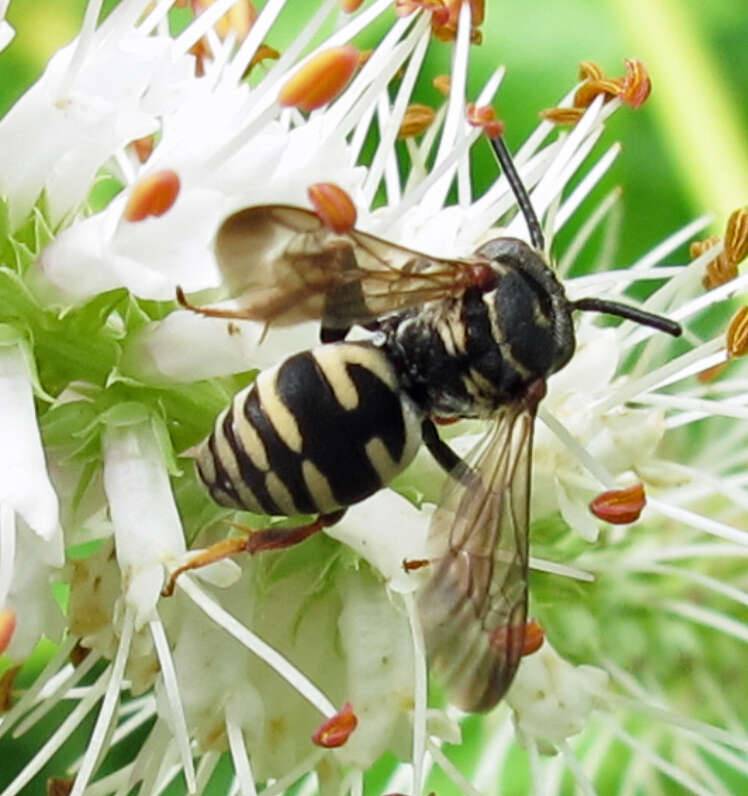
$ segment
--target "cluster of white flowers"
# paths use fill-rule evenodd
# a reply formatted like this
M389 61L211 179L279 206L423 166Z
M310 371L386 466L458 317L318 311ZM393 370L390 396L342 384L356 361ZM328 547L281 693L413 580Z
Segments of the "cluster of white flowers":
M727 672L732 641L748 641L748 628L729 610L748 601L734 578L748 552L746 455L746 380L736 362L727 378L699 382L694 377L727 359L722 329L702 339L698 313L746 290L747 274L705 293L700 280L721 242L687 264L657 265L709 222L694 222L628 269L590 273L566 281L568 294L616 297L637 281L660 284L642 306L687 324L683 343L627 323L605 329L589 314L579 321L575 359L552 379L538 419L534 455L531 607L548 634L541 649L524 660L505 703L486 719L477 765L460 772L445 752L461 739L458 713L426 708L426 662L412 595L420 576L403 571L402 560L425 558L428 522L442 478L425 452L390 489L349 510L341 524L287 552L221 562L181 577L174 598L160 596L166 576L195 548L227 535L226 514L201 492L183 453L209 432L213 418L255 370L317 343L317 324L265 331L260 324L200 317L173 304L176 287L225 298L211 242L222 219L238 208L272 202L308 206L307 189L317 182L334 182L354 199L360 229L433 255L462 257L490 236L516 202L503 175L479 198L471 192L469 157L482 132L464 118L474 3L446 3L456 25L449 95L420 141L407 140L407 164L399 163L394 145L431 40L433 3L399 3L402 12L346 86L308 114L282 99L283 88L321 52L343 48L393 6L392 0L376 0L348 14L337 0L319 0L280 59L258 77L253 61L287 2L270 0L242 36L215 30L236 0L194 4L202 10L177 36L169 33L170 0L123 0L100 24L101 0L90 0L79 38L54 56L43 75L0 123L0 192L10 225L0 249L0 647L9 661L24 662L44 637L57 645L37 679L21 693L10 674L0 685L8 710L0 719L1 744L11 744L64 699L75 705L32 758L14 761L4 796L22 793L97 705L95 728L80 758L54 776L72 780L72 794L159 793L181 775L190 794L206 792L225 753L234 767L229 793L279 795L301 779L306 792L362 794L367 771L388 750L411 765L390 766L385 791L427 792L437 767L465 794L495 793L515 730L539 793L560 791L565 766L586 793L617 742L633 750L635 763L613 765L632 792L659 772L694 793L727 792L718 772L703 756L682 772L678 760L698 748L746 776L748 740L724 704L697 718L686 718L649 679L646 691L628 671L646 655L660 656L653 678L671 673L676 655L702 656L701 694L711 683L702 651L716 634ZM544 120L516 154L516 165L551 242L611 165L620 148L612 146L568 192L620 101L599 96L565 136ZM636 483L644 484L646 503L640 526L610 525L589 512L591 498ZM127 764L95 779L105 753L140 731L145 738ZM618 197L602 202L558 264L564 273ZM463 421L445 430L458 453L467 450L481 433L480 423ZM102 174L122 187L97 213L87 206L93 184ZM641 740L633 736L629 719L639 714L661 722ZM489 106L504 75L498 68L474 102ZM362 147L373 128L379 140L369 165L362 165ZM158 201L143 213L132 211L152 185ZM525 221L515 213L507 233L526 239ZM316 729L343 744L311 742ZM358 726L347 725L345 703L351 703ZM703 442L695 444L690 428L703 428ZM666 759L671 729L677 756ZM0 47L13 36L3 21ZM335 32L319 41L331 18Z

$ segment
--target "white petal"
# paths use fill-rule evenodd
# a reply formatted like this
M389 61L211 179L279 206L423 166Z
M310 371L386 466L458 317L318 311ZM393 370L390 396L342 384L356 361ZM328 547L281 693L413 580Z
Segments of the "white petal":
M152 382L171 381L192 381L241 372L256 368L261 369L275 365L290 353L307 349L317 345L319 338L319 324L314 322L270 329L264 337L265 324L254 322L201 317L193 312L176 311L162 321L142 328L127 342L121 367L124 373Z
M347 675L346 700L351 702L360 724L339 753L341 759L364 768L390 747L394 727L403 711L403 705L409 704L413 698L413 676L412 643L406 619L387 598L383 586L371 578L364 578L361 572L349 572L341 582L341 592L343 608L338 622Z
M13 39L15 35L15 29L4 19L0 21L0 51L3 51Z
M109 502L115 534L117 558L123 576L127 601L137 609L136 627L140 628L150 618L159 595L163 580L163 561L177 559L185 550L183 533L162 454L148 422L125 426L108 427L103 436L104 458L104 485Z
M58 640L65 625L64 618L50 588L50 579L63 561L62 535L59 531L50 541L44 540L35 533L22 520L16 523L16 547L13 574L8 595L4 607L14 610L17 618L15 629L6 653L12 660L25 660L31 653L40 639L46 637L54 641Z
M91 45L70 86L66 84L70 63L77 41L62 50L51 59L43 76L16 104L0 123L0 191L11 198L11 226L16 226L26 215L42 189L46 187L53 224L57 222L86 197L97 169L115 152L131 141L155 131L158 127L156 119L140 107L149 84L157 80L171 57L168 39L150 38L135 35L130 38L98 40ZM34 152L34 157L19 157L18 152Z
M433 507L425 507L421 510L416 509L413 505L395 492L385 489L359 504L350 508L341 522L325 531L328 535L347 544L376 568L387 581L390 588L397 591L413 591L421 578L404 570L402 563L406 560L427 558L427 535Z
M575 666L563 659L546 640L539 651L523 658L514 681L505 699L515 712L515 722L518 732L518 739L526 744L530 740L537 742L543 750L581 731L584 727L589 713L597 706L609 679L607 673L593 666Z
M32 390L24 357L18 346L0 346L0 437L2 444L0 455L0 501L5 501L14 508L36 533L49 540L58 528L58 500L48 476L42 444L36 419Z

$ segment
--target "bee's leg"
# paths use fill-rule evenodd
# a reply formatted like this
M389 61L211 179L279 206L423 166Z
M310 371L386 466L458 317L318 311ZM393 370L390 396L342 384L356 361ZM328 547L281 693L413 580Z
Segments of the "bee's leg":
M307 525L290 528L272 528L251 532L246 543L246 550L252 554L265 551L282 549L296 545L315 533L335 524L342 518L346 510L340 509L334 512L320 515L315 521Z
M245 536L222 540L195 554L189 561L172 572L166 585L162 591L162 596L170 597L174 590L177 578L184 572L200 568L237 554L247 552L254 554L262 551L283 549L298 544L310 536L338 522L345 512L345 508L332 513L321 515L312 523L292 528L270 528L254 531L245 526L232 523L233 527L237 528L245 532Z
M473 471L440 437L433 421L427 418L422 423L422 440L438 464L450 475L457 480L467 483L475 475Z
M323 324L320 329L320 340L323 344L337 342L344 340L351 328L342 328L328 327Z

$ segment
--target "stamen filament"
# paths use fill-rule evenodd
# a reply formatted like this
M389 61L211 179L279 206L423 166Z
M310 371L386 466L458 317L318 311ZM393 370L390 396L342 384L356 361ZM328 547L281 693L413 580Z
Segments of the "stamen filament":
M279 653L239 622L214 601L187 576L183 576L176 582L189 598L215 622L246 647L270 666L327 718L332 718L338 711L330 701L314 684Z
M579 184L563 202L556 215L552 236L555 236L558 232L573 215L579 207L610 168L622 149L620 144L613 144L585 176ZM615 199L617 194L608 194Z
M79 770L76 776L70 796L81 796L105 751L105 740L109 732L119 698L126 664L134 631L134 623L135 609L128 604L123 621L121 635L102 704L90 739Z
M196 788L195 773L188 731L176 671L164 628L157 613L155 618L149 624L161 669L161 673L174 727L175 739L179 749L187 787L190 793L194 792Z
M58 669L67 660L68 656L77 642L77 638L71 636L65 638L55 653L48 661L43 669L16 704L0 718L0 739L13 726L17 719L25 713L33 704L47 682Z
M188 52L218 21L222 17L229 11L235 0L216 0L198 15L184 31L175 38L173 47L176 52ZM271 0L268 5L277 4L277 0Z
M448 777L458 788L464 796L483 796L475 788L446 756L442 751L439 745L430 740L427 743L427 747L434 760Z
M614 188L603 199L587 217L575 234L557 263L556 270L560 277L564 277L567 290L567 295L571 295L572 286L579 284L579 280L600 278L609 274L610 269L604 269L605 273L590 274L585 277L565 278L569 270L594 233L600 226L606 217L614 208L618 207L622 196L622 189ZM613 279L627 271L612 271ZM600 269L600 263L595 263L595 268Z
M280 13L286 5L285 0L269 0L263 7L261 12L253 24L248 34L239 47L232 61L227 67L226 76L229 81L238 83L259 47L265 39Z
M579 792L587 796L596 796L596 790L584 772L577 757L566 741L562 741L556 746L562 754L567 766L573 775Z
M663 758L653 750L651 745L643 743L618 726L612 724L611 728L614 733L621 741L632 749L640 758L648 761L656 768L675 782L691 791L698 796L712 796L709 791L684 771Z
M2 796L15 796L23 791L26 786L65 742L93 708L106 690L111 670L110 665L96 681L87 695L73 710L65 719L4 791Z
M718 612L696 605L673 600L662 603L662 609L673 613L702 625L722 632L748 644L748 625Z
M381 138L362 189L364 206L370 207L389 158L394 157L394 142L402 122L402 118L409 103L416 80L420 72L429 42L428 32L424 29L417 41L407 67L388 120L380 134ZM388 189L388 199L390 204L397 204L398 196L390 197ZM389 104L385 94L381 96L389 110Z
M242 796L257 796L257 793L249 759L241 727L236 721L231 718L231 710L230 706L226 712L225 723L226 731L235 774L239 784L239 790Z
M571 434L562 423L541 405L538 410L538 417L558 438L587 470L591 474L607 489L616 489L616 484L614 478L600 462L591 455L587 451Z
M280 796L289 788L315 769L316 765L326 752L322 749L316 749L314 752L302 760L285 774L262 791L263 796Z
M71 670L67 677L60 682L50 694L42 694L43 700L18 726L13 732L13 737L18 738L26 732L58 704L63 699L67 698L75 686L102 658L91 651L78 666Z
M636 698L610 693L606 695L606 700L621 707L638 713L642 713L652 718L682 730L697 738L708 738L718 743L727 745L735 749L748 752L748 738L739 738L733 733L700 721L694 720L689 717L655 704L644 698Z
M557 562L550 561L530 556L529 559L529 567L534 570L562 576L585 582L594 582L595 578L594 574L587 572L582 569Z
M412 593L403 594L408 617L413 645L414 667L414 698L413 721L412 776L412 792L416 794L421 793L423 781L423 762L425 753L427 729L426 725L427 695L427 673L425 643L415 600Z
M664 516L677 520L689 526L726 540L748 546L748 533L735 528L726 524L701 515L681 507L670 505L658 499L649 497L648 502L649 508Z

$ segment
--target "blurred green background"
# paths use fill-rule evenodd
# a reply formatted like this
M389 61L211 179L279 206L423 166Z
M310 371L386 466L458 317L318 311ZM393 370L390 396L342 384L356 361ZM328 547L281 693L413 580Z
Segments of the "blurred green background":
M613 118L597 152L619 139L625 149L596 194L598 198L616 185L624 186L624 211L617 265L630 263L679 226L706 212L715 214L714 232L721 232L729 211L748 202L748 17L745 0L580 0L486 0L486 22L483 27L483 45L472 49L470 96L475 97L486 77L501 62L508 71L495 106L507 126L506 138L514 150L535 126L541 109L553 106L576 81L579 60L597 60L612 75L623 74L623 58L639 57L648 65L653 84L653 96L641 111L622 110ZM0 114L4 114L40 73L50 55L77 34L85 6L85 0L11 0L7 17L16 30L16 38L0 56ZM281 50L317 4L307 0L292 0L267 42ZM59 708L34 734L0 746L0 760L10 753L27 759L60 720ZM450 45L434 42L426 65L430 76L449 71ZM487 188L497 171L487 152L473 165L477 191ZM440 98L427 79L422 80L414 99L435 104ZM360 46L373 45L376 33L365 34ZM0 763L0 787L9 780ZM47 770L61 771L60 757ZM28 792L41 792L43 777ZM394 20L394 12L382 25ZM107 1L105 11L116 3Z

